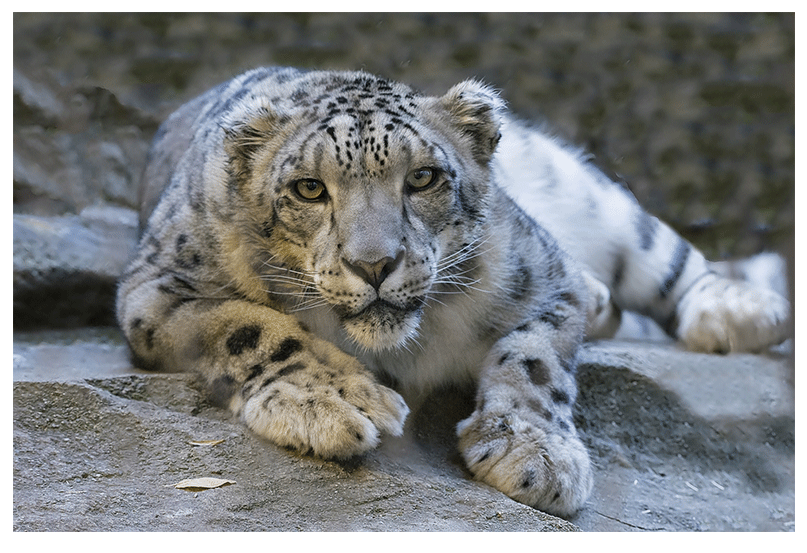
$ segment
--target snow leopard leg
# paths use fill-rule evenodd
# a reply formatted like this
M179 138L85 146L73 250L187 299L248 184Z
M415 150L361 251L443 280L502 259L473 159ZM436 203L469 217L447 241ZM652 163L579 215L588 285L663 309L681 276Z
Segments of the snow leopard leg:
M581 154L542 132L508 121L503 130L495 168L498 181L523 209L551 232L562 246L587 268L594 277L608 287L612 300L620 309L650 316L669 334L679 339L690 349L710 352L763 350L786 339L790 332L790 304L783 296L765 287L723 277L715 273L700 251L682 238L670 227L642 209L630 191L609 179Z
M583 313L561 299L550 309L537 314L533 320L520 326L498 341L489 353L481 372L475 410L471 416L458 424L459 448L468 467L477 479L484 481L518 501L556 515L569 516L582 506L590 494L593 478L588 454L578 435L572 419L572 411L577 392L575 354L579 337Z
M610 206L618 206L617 212L629 215L621 227L609 221L608 240L611 256L605 256L595 247L579 252L594 275L607 285L615 304L620 308L650 316L669 334L675 337L691 350L707 352L760 351L785 340L789 333L790 306L788 301L776 291L754 283L725 277L714 271L714 266L705 259L702 253L667 225L643 210L630 194L614 185L608 192ZM584 250L584 245L575 248Z
M328 458L344 458L365 452L378 444L381 431L400 436L408 408L397 393L382 385L355 359L309 333L293 318L262 305L242 300L214 300L189 297L191 285L168 271L151 279L137 278L142 272L132 274L122 282L119 290L118 317L135 357L135 363L143 368L196 372L206 384L213 401L240 416L253 431L277 444Z

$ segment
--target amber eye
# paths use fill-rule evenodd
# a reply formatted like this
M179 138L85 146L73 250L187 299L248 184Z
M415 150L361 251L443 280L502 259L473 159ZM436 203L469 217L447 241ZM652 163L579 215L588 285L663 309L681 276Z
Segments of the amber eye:
M410 171L406 177L405 182L412 190L422 190L433 184L437 179L438 172L432 168L423 167Z
M314 179L300 179L293 184L293 187L297 194L302 198L309 201L313 201L323 199L326 197L326 189L323 183Z

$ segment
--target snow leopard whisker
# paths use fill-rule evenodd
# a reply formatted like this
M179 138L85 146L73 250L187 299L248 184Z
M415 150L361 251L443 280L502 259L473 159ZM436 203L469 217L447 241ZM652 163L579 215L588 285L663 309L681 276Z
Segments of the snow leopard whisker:
M314 282L309 278L302 278L293 274L262 274L257 277L269 284L287 288L292 287L299 287L300 291L296 293L306 293L314 286ZM294 272L306 276L304 273L293 271Z
M457 290L434 290L435 293L466 293L470 290L488 293L489 291L475 286L480 283L481 279L468 276L468 273L472 273L477 269L477 265L469 266L464 265L465 262L486 252L474 249L467 251L467 255L457 258L451 263L445 265L439 268L432 284L453 286Z
M324 306L333 307L328 301L323 298L316 302L314 297L306 301L298 303L299 304L287 311L293 313L299 312Z
M454 279L453 283L459 286L464 285L470 285L466 282L462 279L470 279L466 274L477 270L477 265L466 265L467 262L488 252L491 248L483 249L480 247L487 242L487 239L473 241L453 254L447 256L438 263L437 268L436 280L442 280L447 278ZM478 279L470 284L479 283Z
M274 295L285 296L289 296L307 298L320 298L321 296L318 292L311 290L306 290L294 292L288 292L276 290L269 289L265 289L266 292Z
M443 282L450 281L459 284L475 284L481 281L481 279L468 276L465 274L473 271L473 269L469 269L456 273L438 274L435 280Z
M462 248L440 260L438 264L438 271L479 256L490 250L482 250L479 248L489 240L487 239L477 239L466 245Z
M443 275L434 280L434 284L438 285L441 284L448 284L456 286L457 288L472 287L482 281L479 279L473 279L469 277L465 277L453 275Z
M487 293L489 291L483 289L468 285L460 285L456 283L452 282L445 282L444 285L450 285L455 287L455 289L443 289L433 290L429 292L432 294L439 295L468 294L468 290L475 290L475 291Z
M444 306L446 306L446 304L442 301L433 296L431 292L430 294L420 298L421 303L425 306L428 307L430 302L434 302ZM459 292L452 292L455 293L461 293Z
M292 274L301 275L307 277L313 277L317 275L317 272L301 271L282 266L280 266L269 263L269 261L264 261L263 264L264 266L274 270Z
M260 279L265 282L281 286L297 286L304 290L304 289L312 287L314 283L300 279L296 279L279 275L265 275Z

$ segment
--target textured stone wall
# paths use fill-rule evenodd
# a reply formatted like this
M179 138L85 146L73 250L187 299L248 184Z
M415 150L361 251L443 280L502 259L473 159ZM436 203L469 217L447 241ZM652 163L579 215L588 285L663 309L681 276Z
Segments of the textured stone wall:
M257 65L278 64L318 68L362 68L439 93L461 78L478 77L501 89L513 110L526 118L548 121L560 135L592 152L597 165L626 183L649 209L668 221L714 257L751 254L763 248L788 248L794 228L794 14L358 14L165 15L139 14L15 14L14 21L15 107L15 151L22 160L15 167L15 210L25 211L48 202L48 209L65 211L101 200L130 205L133 200L132 183L142 166L144 145L157 123L183 100L240 71ZM33 94L56 97L32 99L17 87L17 76L29 82Z

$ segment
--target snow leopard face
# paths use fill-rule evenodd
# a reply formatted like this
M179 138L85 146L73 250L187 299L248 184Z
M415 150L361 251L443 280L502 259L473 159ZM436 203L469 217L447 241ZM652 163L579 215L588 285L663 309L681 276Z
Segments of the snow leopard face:
M253 267L273 302L293 311L327 303L336 313L345 332L359 345L373 351L400 346L416 334L424 305L445 290L473 280L473 250L480 240L480 226L486 215L489 179L487 166L498 138L497 99L487 88L469 82L459 85L440 98L422 96L405 86L360 73L339 75L295 73L281 83L273 82L274 99L261 95L259 84L250 99L232 111L226 131L230 197L237 196L242 224L251 225L254 251Z

